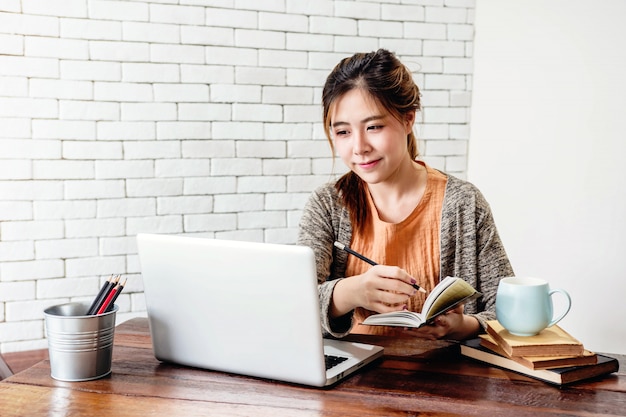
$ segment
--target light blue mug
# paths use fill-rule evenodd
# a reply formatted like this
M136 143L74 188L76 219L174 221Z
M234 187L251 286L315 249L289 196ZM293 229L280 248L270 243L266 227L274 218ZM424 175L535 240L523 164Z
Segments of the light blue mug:
M499 323L512 334L520 336L530 336L538 334L541 330L554 325L564 318L571 308L571 299L568 293L562 289L550 289L548 282L542 279L525 277L510 277L502 279L499 283L496 298L496 317ZM553 311L552 296L558 293L565 297L566 302L561 313L555 317Z

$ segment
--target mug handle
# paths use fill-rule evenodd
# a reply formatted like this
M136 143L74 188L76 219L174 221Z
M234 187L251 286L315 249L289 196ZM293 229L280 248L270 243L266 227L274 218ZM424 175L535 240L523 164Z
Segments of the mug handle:
M556 293L559 293L565 296L567 300L567 305L562 313L558 317L553 319L546 327L550 327L556 324L562 319L565 317L565 316L569 311L571 307L571 300L570 296L565 290L561 289L554 289L549 291L549 296L551 296Z

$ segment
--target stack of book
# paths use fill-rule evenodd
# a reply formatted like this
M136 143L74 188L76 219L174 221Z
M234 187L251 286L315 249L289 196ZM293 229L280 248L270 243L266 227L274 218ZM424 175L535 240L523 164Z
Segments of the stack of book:
M487 322L487 334L482 335L478 338L461 343L461 354L465 356L557 385L562 385L614 372L619 369L619 364L616 359L587 350L582 343L557 325L545 329L537 335L525 337L512 335L496 320Z

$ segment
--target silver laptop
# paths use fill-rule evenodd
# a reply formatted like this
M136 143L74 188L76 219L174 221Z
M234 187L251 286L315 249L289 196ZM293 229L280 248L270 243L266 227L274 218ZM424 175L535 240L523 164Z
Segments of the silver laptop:
M383 347L322 338L314 253L310 248L301 246L246 242L169 235L139 234L137 240L153 349L157 359L189 366L320 387L332 384L381 356ZM326 370L327 356L339 363Z

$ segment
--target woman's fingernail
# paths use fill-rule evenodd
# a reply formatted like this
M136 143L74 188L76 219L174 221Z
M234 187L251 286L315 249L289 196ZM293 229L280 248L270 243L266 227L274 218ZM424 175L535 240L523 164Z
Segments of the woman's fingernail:
M413 278L411 278L411 284L416 284L416 280Z

